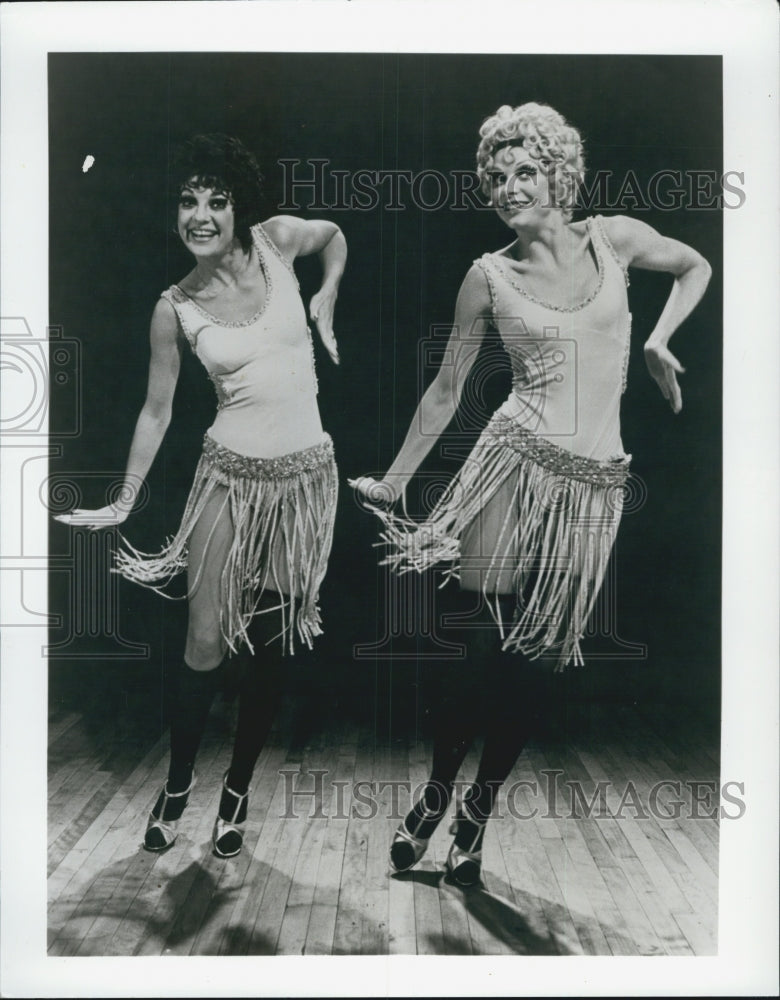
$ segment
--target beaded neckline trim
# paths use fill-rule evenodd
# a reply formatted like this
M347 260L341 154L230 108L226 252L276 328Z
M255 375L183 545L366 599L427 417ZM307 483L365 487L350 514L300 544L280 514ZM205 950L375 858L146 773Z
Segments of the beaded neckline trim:
M251 229L253 244L255 248L266 285L266 295L263 303L256 313L247 320L239 321L229 321L218 318L204 308L178 285L174 284L172 288L208 320L216 326L227 328L241 328L250 326L257 322L266 310L272 297L273 285L269 269L267 265L261 243L257 236L255 227Z
M251 229L254 236L261 235L267 246L273 254L284 266L296 282L296 286L300 287L296 273L291 263L281 252L274 242L265 231L262 224L259 223Z
M627 287L630 285L630 279L627 267L620 259L612 243L607 235L603 225L603 219L601 215L593 217L602 241L607 248L610 254L622 272Z
M514 280L511 267L504 263L505 258L499 253L495 253L488 255L498 263L502 274L513 288L525 298L534 303L550 310L563 313L572 313L580 311L592 303L601 291L604 283L604 264L598 240L594 239L591 219L587 219L586 223L590 242L596 256L598 271L598 278L596 287L588 297L580 303L573 306L563 306L554 304L533 295Z

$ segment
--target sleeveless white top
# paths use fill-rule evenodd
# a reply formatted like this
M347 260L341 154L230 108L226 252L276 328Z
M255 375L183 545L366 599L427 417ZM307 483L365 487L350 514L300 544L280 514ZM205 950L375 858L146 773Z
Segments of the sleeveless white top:
M259 458L275 458L319 444L324 437L316 400L317 386L311 336L297 280L291 267L260 224L252 226L252 243L265 279L266 293L264 303L256 314L246 321L230 322L214 317L175 284L162 294L174 307L183 332L193 351L205 367L215 387L218 401L218 415L207 433L219 444L243 455Z
M511 360L513 380L512 394L497 411L530 431L575 454L606 462L625 457L620 434L620 400L625 387L629 352L631 317L628 307L627 275L604 231L600 216L588 219L586 225L598 267L595 290L583 301L572 307L556 306L528 294L510 260L501 253L487 253L475 262L484 271L490 287L494 322Z

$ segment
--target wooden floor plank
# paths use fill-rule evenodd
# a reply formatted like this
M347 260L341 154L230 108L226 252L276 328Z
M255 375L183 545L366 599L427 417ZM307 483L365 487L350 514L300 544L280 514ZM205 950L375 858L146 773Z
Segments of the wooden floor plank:
M167 930L162 955L193 955L193 947L203 928L213 919L219 918L222 909L219 886L226 870L236 860L219 858L213 853L212 832L222 790L222 776L229 765L231 746L224 742L217 745L216 755L204 763L202 784L195 809L187 811L188 827L188 843L182 845L189 848L189 865L180 871L174 885L168 888L167 898L176 901L172 913L160 912L160 918L166 921ZM143 945L138 953L148 953Z
M711 744L708 737L703 734L703 724L689 713L685 713L685 718L666 716L662 725L660 716L650 718L645 715L640 716L639 721L635 715L630 719L630 725L642 742L650 748L651 753L656 753L668 761L677 761L680 765L680 771L685 775L698 771L699 776L710 775L717 778L720 770L720 753L717 745ZM625 738L626 726L621 729L621 735Z
M536 861L543 842L540 834L538 821L517 816L507 816L500 824L500 837L511 887L514 891L515 899L527 915L527 919L532 919L536 934L535 953L550 954L567 954L566 946L561 947L558 938L558 926L561 914L550 894L549 887ZM524 789L513 797L513 808L526 818L530 815L532 808L528 792ZM520 776L527 781L531 770L528 762L522 758L514 770L514 776Z
M694 954L698 956L712 956L717 955L716 933L714 936L711 929L700 917L693 914L675 914L675 919L679 925Z
M449 894L453 911L458 900L465 911L467 927L474 955L506 955L515 953L514 945L517 941L517 928L521 920L511 900L511 888L501 881L496 872L503 864L495 823L489 820L483 840L482 882L479 886L464 890L450 883L449 877L442 880L442 898ZM462 798L477 772L482 751L482 740L477 740L466 756L456 782L456 800ZM455 835L445 828L441 852L441 866L444 870L447 855ZM510 925L508 932L500 930L503 921ZM456 802L449 812L455 816Z
M253 779L249 819L243 851L228 869L228 885L231 889L231 904L226 909L223 928L220 933L210 937L208 953L229 956L248 954L259 909L272 868L272 862L282 830L281 819L285 809L285 777L280 774L281 769L290 770L286 747L269 741L262 753Z
M616 955L628 955L637 954L637 950L620 911L615 902L585 839L579 820L559 820L558 824L562 834L563 843L580 880L593 917L598 923L609 948L610 953Z
M185 933L191 926L185 905L191 888L199 873L201 861L215 811L214 802L220 765L226 760L228 750L220 740L207 740L201 748L198 757L197 782L181 820L177 839L170 849L157 856L148 872L140 865L130 873L121 896L117 900L116 907L123 905L125 895L131 899L112 938L111 953L152 956L166 954L186 954ZM149 808L157 797L153 790Z
M287 754L277 775L261 831L256 842L246 886L242 887L241 908L232 918L231 954L268 955L274 953L289 891L291 877L305 824L307 801L292 800L291 816L287 816L288 788L299 789L301 759L298 753L294 751L292 760Z
M520 826L523 821L510 817L502 823L499 841L504 861L504 867L514 903L523 916L528 940L525 949L522 953L531 955L542 954L558 954L558 950L549 926L541 896L541 891L525 850L517 849L509 832L513 825ZM518 834L522 840L522 830L518 829Z
M445 929L442 912L442 854L447 848L441 846L446 840L447 819L445 816L431 839L424 858L411 871L395 878L404 883L413 900L413 916L407 911L408 925L404 933L407 938L411 937L412 927L416 928L416 938L411 954L439 955L448 953L449 928ZM419 741L414 746L414 752L409 761L408 771L411 787L408 806L419 799L425 784L430 776L431 747L426 741Z
M505 861L498 839L497 824L491 819L486 829L483 844L482 888L461 892L462 901L471 919L472 932L476 921L481 925L483 933L478 945L480 954L501 955L513 955L523 948L526 926L522 915L515 905L511 888L505 870Z
M60 830L56 838L49 844L47 873L50 878L67 855L78 843L82 850L89 841L90 831L101 828L105 816L113 811L113 803L121 789L128 783L130 773L134 770L134 760L125 754L114 754L110 759L100 762L97 774L102 774L104 779L83 804L81 810L75 810L69 820Z
M90 919L79 932L79 924L84 921L75 915L92 893L98 899L110 898L109 886L119 881L135 855L140 844L139 818L146 816L154 800L150 798L150 788L158 787L158 781L148 781L149 773L154 774L154 768L163 773L164 763L159 757L161 750L158 744L142 761L120 793L114 796L109 806L50 876L48 889L50 899L49 922L50 934L67 936L78 946L91 925ZM57 954L63 953L58 945Z
M642 956L665 955L665 950L663 944L640 902L622 867L606 867L602 873L606 884L621 914L638 954Z
M688 955L692 953L662 895L658 893L641 862L626 861L622 867L635 894L663 945L665 953L671 955Z
M547 923L550 942L559 954L582 954L582 946L574 923L550 863L550 857L545 848L546 841L553 838L549 836L549 827L555 828L554 820L536 818L509 826L512 847L526 856L528 869L533 873L535 891ZM527 790L522 789L517 796L518 807L524 815L529 815L538 804L531 801ZM557 840L561 836L556 829Z
M417 954L417 930L413 879L417 877L413 872L397 874L393 872L387 860L388 922L388 953L396 955ZM392 774L399 782L408 782L408 791L399 792L398 810L399 816L388 820L383 826L385 842L385 850L388 854L396 830L411 807L416 785L427 777L427 749L420 737L414 734L403 745L403 749L394 762ZM426 933L421 927L420 934ZM428 849L433 856L432 847Z
M360 954L363 926L363 893L368 857L368 829L365 821L361 821L360 816L366 807L358 801L353 802L347 825L332 954L341 955ZM365 766L366 758L373 752L374 732L366 727L359 734L356 749L354 794L365 795L365 791L359 787L359 783L371 777Z
M448 816L433 835L424 860L409 873L391 875L387 850L401 816L393 815L393 788L406 780L411 791L428 778L432 746L417 734L395 734L387 721L331 719L288 699L277 719L254 776L243 852L228 861L212 856L211 832L232 737L228 716L212 719L199 758L199 778L174 849L157 856L140 849L145 821L167 770L167 738L117 735L110 727L85 729L78 714L53 714L49 752L49 955L446 954L516 955L520 954L713 955L717 952L718 820L655 812L645 818L574 815L570 790L575 783L589 799L600 781L608 782L607 807L614 812L629 781L644 804L660 781L710 781L717 776L717 748L698 722L687 727L671 716L658 722L630 709L594 708L591 728L530 745L521 756L500 797L485 836L482 887L464 892L442 878L451 839ZM312 817L312 800L299 797L296 817L283 818L291 782L284 770L296 773L325 769L320 819ZM534 817L521 820L507 811L506 790L519 779L538 783L514 793L513 805ZM472 778L479 762L479 742L468 753L458 782ZM552 816L544 795L553 772L557 772L558 814ZM658 790L657 805L674 807L675 789ZM355 781L364 780L367 803L357 803ZM397 801L402 814L410 805L405 791Z
M675 859L665 849L665 844L691 844L694 852L676 852L693 872L698 871L702 862L709 867L716 883L719 859L717 845L704 831L705 827L717 829L715 820L695 818L678 806L681 815L668 821L659 818L648 809L649 817L641 821L627 820L623 827L624 833L632 842L638 857L642 858L646 869L653 874L659 889L664 894L671 909L676 913L690 912L690 906L684 894L681 894L673 873L676 867ZM653 786L652 775L647 775L645 765L638 761L634 765L636 787L643 802L649 802L650 790ZM663 807L671 811L678 800L674 791L657 796ZM630 765L628 757L623 751L612 750L617 759L622 759L627 769ZM680 839L669 838L669 832L676 829ZM712 880L707 874L704 882L712 887ZM658 836L658 830L664 830L665 837Z
M93 752L80 753L70 756L65 750L64 755L48 766L47 783L47 800L50 805L57 794L65 783L73 780L73 776L87 765L94 769L97 755Z
M398 821L393 816L393 796L392 782L400 780L399 775L405 769L399 769L399 763L391 748L375 745L371 757L365 761L366 774L376 776L376 793L372 792L376 807L376 815L365 821L367 845L361 950L361 954L387 954L389 949L390 929L390 913L389 880L391 872L389 862L389 844ZM405 770L408 774L408 762Z
M676 829L666 830L667 836L679 854L685 861L692 873L699 881L702 888L710 897L713 903L717 905L718 895L718 881L717 876L703 858L686 834Z
M549 857L550 867L555 874L564 904L567 908L582 946L582 953L592 955L606 955L612 953L596 917L586 889L581 880L579 872L562 840L546 838L543 845Z
M323 955L332 954L338 908L339 896L351 802L347 794L354 781L357 745L357 735L353 727L346 733L342 732L335 769L335 778L331 788L325 831L315 881L311 912L304 949L304 954Z
M333 944L333 954L339 955L360 954L360 946L362 935L362 901L363 897L362 884L365 875L367 858L367 845L363 829L355 819L351 818L348 824L344 852L336 922Z
M326 772L322 777L322 797L314 801L306 819L302 819L304 826L277 942L276 953L287 955L304 954L316 886L316 881L325 835L327 820L332 804L332 785L338 758L338 747L332 745L326 749L319 741L309 749L304 758L303 765L308 768L317 768Z
M100 770L94 770L92 762L86 762L63 787L55 800L49 805L48 828L49 846L55 843L63 832L87 806L92 797L108 779L108 774Z
M484 877L486 888L491 896L493 933L503 941L505 948L504 953L530 955L556 954L557 950L551 938L543 908L537 895L531 890L534 883L524 852L512 850L511 827L522 822L508 813L502 795L490 821L495 837L495 850L486 855L487 870Z
M600 820L600 829L614 854L620 860L620 865L661 942L666 954L690 954L690 949L680 932L678 926L671 916L665 897L666 891L674 895L674 901L683 912L689 908L689 904L672 878L665 872L636 821L626 818ZM606 750L603 764L591 754L579 753L592 779L610 782L607 792L607 802L612 814L618 809L623 796L629 770L625 756L613 745ZM648 864L654 877L661 879L663 892L657 887L647 869ZM548 768L555 764L548 756L540 758ZM541 775L542 769L537 762L537 771Z
M630 847L630 854L625 857L634 872L638 872L637 861L641 866L645 875L650 879L654 891L662 895L674 912L685 912L690 910L690 905L656 849L658 840L654 842L648 832L653 829L656 822L650 814L645 820L632 819L632 809L624 810L624 791L619 785L608 789L606 797L610 815L622 817L603 822L602 830L611 846L620 857L620 846L624 839ZM606 780L606 772L594 758L583 755L589 762L589 772L598 779ZM628 764L624 754L612 747L613 756L624 770L628 770ZM634 782L639 792L646 791L645 783L640 778Z
M48 743L50 747L56 748L58 742L64 734L75 727L79 726L82 720L81 714L74 711L59 711L49 714L48 725Z
M231 953L225 942L240 936L240 924L234 919L241 893L245 891L251 897L254 876L257 870L253 866L253 858L257 842L260 837L272 792L279 779L278 770L283 764L283 752L276 748L265 747L258 761L250 787L250 797L242 851L236 857L229 859L214 859L218 867L215 889L210 908L193 939L189 954L214 955Z
M675 791L663 787L657 797L663 806L673 809L682 800L682 808L677 806L678 815L675 819L675 825L693 842L708 865L717 874L719 861L718 794L719 779L717 770L713 768L709 759L701 754L697 744L686 741L683 750L665 751L668 757L681 761L679 754L685 752L687 756L675 778L680 782L681 788L680 800ZM649 767L647 759L624 748L621 752L627 755L632 763L645 795L661 780L669 780L669 775ZM700 804L693 803L694 779L699 785L702 794L711 786L709 796ZM642 733L643 739L649 740L647 733Z
M718 828L713 820L706 819L698 820L692 817L677 822L676 826L679 830L695 848L700 858L709 868L716 882L719 870L719 846L718 839L713 840L706 832Z
M301 815L283 821L285 825L274 855L262 897L259 901L248 954L257 955L272 955L280 952L279 937L293 882L293 875L307 831L313 831L312 825Z
M109 829L122 821L123 817L134 818L139 792L148 793L150 785L156 787L157 781L155 774L159 773L161 782L164 764L163 759L166 752L167 741L160 740L149 748L141 758L128 772L101 813L90 826L72 846L71 850L78 852L82 860L90 853ZM70 875L67 879L59 868L63 865L68 865L68 854L52 865L48 880L49 891L52 898L60 897L67 889Z

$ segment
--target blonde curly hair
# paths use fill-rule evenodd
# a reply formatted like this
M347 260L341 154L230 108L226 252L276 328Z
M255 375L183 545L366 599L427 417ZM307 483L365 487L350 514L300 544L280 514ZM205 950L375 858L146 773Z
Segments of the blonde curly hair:
M484 121L480 129L481 140L477 152L477 170L483 193L490 195L489 172L493 166L495 154L507 145L522 145L534 159L538 160L543 170L551 180L557 204L567 221L571 218L576 202L578 190L584 176L585 167L582 142L579 132L565 121L563 116L549 106L533 102L529 102L514 108L505 104Z

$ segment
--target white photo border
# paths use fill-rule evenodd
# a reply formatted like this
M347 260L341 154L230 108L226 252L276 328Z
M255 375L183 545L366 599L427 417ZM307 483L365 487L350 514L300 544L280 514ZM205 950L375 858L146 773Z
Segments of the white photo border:
M523 3L426 0L262 0L254 3L6 3L2 7L2 134L2 298L1 317L24 317L35 337L46 336L47 315L47 56L49 52L258 51L545 53L722 55L724 75L724 168L744 173L745 204L724 215L724 534L722 775L745 784L746 813L738 822L722 823L719 955L712 958L569 958L565 963L540 958L470 958L360 957L332 958L48 958L46 954L45 836L46 804L46 626L8 629L2 633L2 859L2 982L6 996L448 995L744 995L777 993L778 674L777 670L778 566L778 181L777 18L772 0L661 2L657 0L527 0ZM46 607L46 572L31 572L25 576L25 599L30 608ZM46 540L48 515L42 507L25 510L30 537ZM2 504L14 505L13 462L3 463ZM0 573L0 600L13 600L7 573ZM2 554L16 553L19 542L2 534Z

